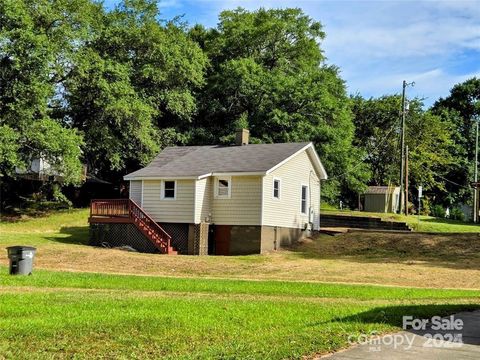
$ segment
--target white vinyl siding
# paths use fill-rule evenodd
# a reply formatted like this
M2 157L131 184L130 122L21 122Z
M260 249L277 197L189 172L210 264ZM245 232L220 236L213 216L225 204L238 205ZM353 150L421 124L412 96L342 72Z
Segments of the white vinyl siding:
M232 176L230 184L230 198L212 198L212 222L216 224L225 225L260 225L261 221L262 180L261 176Z
M211 177L206 178L202 179L196 181L195 206L195 223L206 222L211 214L212 210L211 209L213 194L212 184L213 182Z
M194 202L195 182L194 180L176 180L175 196L175 200L161 198L162 182L161 180L144 180L143 191L143 209L156 221L161 222L184 223L194 223L194 210L195 206Z
M131 180L130 183L129 194L129 198L134 201L137 205L141 206L142 194L142 181L140 180Z
M303 151L269 174L264 177L263 182L264 186L263 199L263 215L262 225L276 226L296 228L303 228L305 223L309 222L309 212L311 208L313 212L311 220L313 223L314 229L318 229L319 224L320 192L320 185L309 156L307 152ZM304 215L301 211L301 202L302 185L308 186L307 197L307 210ZM280 200L272 197L273 191L274 178L281 178L280 193Z

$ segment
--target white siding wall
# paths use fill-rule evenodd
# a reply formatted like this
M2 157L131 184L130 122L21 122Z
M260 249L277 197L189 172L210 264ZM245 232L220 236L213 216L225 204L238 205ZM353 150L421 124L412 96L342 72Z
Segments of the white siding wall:
M212 178L208 177L203 179L197 180L195 186L196 190L195 197L195 223L199 223L204 221L211 214L212 210L211 208L213 195Z
M320 185L309 157L305 150L263 178L264 189L263 196L263 225L299 228L303 228L305 223L308 222L308 214L301 214L301 185L309 185L309 194L307 207L313 209L313 215L314 229L318 229L319 224L320 190ZM278 178L281 180L280 199L273 199L273 178Z
M176 199L161 199L161 180L144 180L143 191L143 204L142 208L156 221L161 222L186 223L194 223L194 212L195 206L194 202L195 182L194 180L176 180Z
M216 224L225 225L261 225L261 210L262 188L262 177L258 176L233 176L231 179L231 197L219 199L213 196L212 203L212 222ZM215 186L211 186L211 193L213 193ZM216 177L212 177L212 182L216 181Z
M131 180L130 183L129 195L130 199L140 206L141 206L142 192L142 181L140 180Z

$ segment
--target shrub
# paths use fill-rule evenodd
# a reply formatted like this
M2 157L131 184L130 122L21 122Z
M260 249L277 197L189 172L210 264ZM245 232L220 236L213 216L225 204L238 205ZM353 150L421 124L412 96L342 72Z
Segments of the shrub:
M52 196L53 198L53 203L56 203L56 209L67 209L72 207L72 203L62 192L60 187L56 183L53 188L53 192Z
M431 203L429 198L427 197L425 197L421 199L421 205L420 214L423 215L429 215L431 212ZM417 211L418 213L418 208Z
M417 212L417 210L415 206L412 202L408 202L408 213L411 214L416 214Z
M445 218L446 212L442 205L434 205L431 210L431 215L438 218Z
M457 207L454 208L453 207L450 213L450 218L455 220L464 221L465 221L465 216L461 209Z
M70 209L72 206L72 202L62 193L59 185L46 183L41 186L40 191L34 192L26 196L19 196L17 205L11 209L10 213L17 215L40 216L53 211L66 209Z

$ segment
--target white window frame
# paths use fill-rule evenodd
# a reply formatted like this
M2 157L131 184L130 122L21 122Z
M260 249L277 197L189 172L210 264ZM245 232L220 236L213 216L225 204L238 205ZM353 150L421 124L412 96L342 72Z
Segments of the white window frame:
M215 178L214 194L214 198L219 199L227 199L231 198L232 181L231 176L219 176ZM219 182L222 180L224 180L228 182L228 194L226 195L219 195L218 191L219 189Z
M173 201L176 200L177 190L177 181L175 180L162 180L161 183L161 200ZM167 182L173 182L174 184L174 196L173 198L167 197L165 197L165 182L169 181Z
M280 200L281 198L282 191L281 189L281 185L282 183L281 178L274 177L272 181L272 199L276 200ZM275 182L278 182L278 197L275 196Z
M300 200L300 212L305 215L308 215L309 208L308 204L309 192L309 186L306 184L301 184ZM303 194L303 190L304 186L306 188L305 199L305 213L302 209L303 200L302 196Z

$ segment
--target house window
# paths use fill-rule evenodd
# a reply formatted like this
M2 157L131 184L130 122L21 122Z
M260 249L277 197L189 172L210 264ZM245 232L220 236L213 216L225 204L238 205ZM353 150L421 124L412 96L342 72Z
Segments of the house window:
M218 177L216 183L215 182L216 187L215 192L215 197L220 198L230 198L231 194L231 178L229 177Z
M162 199L175 199L176 197L176 181L163 181L162 184Z
M273 182L273 198L278 199L280 199L280 186L281 182L280 179L274 179Z
M301 190L301 213L306 214L307 212L307 202L308 190L308 186L304 185L302 185Z

